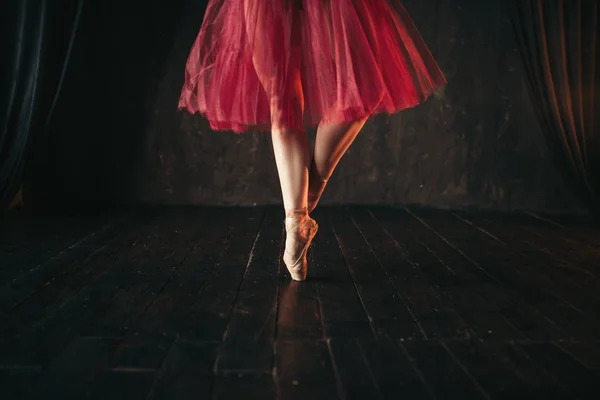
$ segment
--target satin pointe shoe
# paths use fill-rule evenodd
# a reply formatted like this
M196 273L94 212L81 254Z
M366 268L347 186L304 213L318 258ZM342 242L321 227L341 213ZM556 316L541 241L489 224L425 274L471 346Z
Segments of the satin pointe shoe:
M312 241L318 230L318 224L313 219L309 217L307 208L297 210L293 210L286 212L285 226L286 228L286 240L283 260L293 280L298 281L305 281L307 274L307 260L306 255Z

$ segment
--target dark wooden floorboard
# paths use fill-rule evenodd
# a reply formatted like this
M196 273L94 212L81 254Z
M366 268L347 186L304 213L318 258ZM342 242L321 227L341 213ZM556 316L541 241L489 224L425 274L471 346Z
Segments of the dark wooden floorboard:
M193 343L184 341L190 339L205 338L203 331L196 335L194 327L202 327L202 322L196 323L189 318L197 312L196 304L207 285L210 277L223 259L227 260L226 254L231 244L238 245L235 226L241 225L243 235L246 227L255 233L264 211L260 209L240 209L224 210L220 209L209 213L185 211L182 215L192 229L189 236L179 237L178 246L172 246L169 258L173 262L155 270L155 274L163 271L164 275L154 275L154 279L162 286L156 290L143 289L137 303L144 307L130 307L120 317L132 322L123 339L120 347L113 355L113 367L102 374L94 383L98 388L107 379L119 381L131 388L133 397L150 392L154 379L149 378L160 375L159 383L152 390L152 398L169 398L170 385L181 387L178 396L194 398L193 391L209 396L213 386L212 368L216 358L217 341ZM180 368L197 370L194 360L180 360L182 348L201 351L211 349L214 353L207 365L202 365L203 370L208 371L198 379L202 382L196 386L194 375L186 376L187 372L179 373ZM184 227L176 227L175 232L186 234ZM231 284L239 286L240 278ZM109 317L110 324L118 322ZM159 374L163 360L165 366ZM241 253L249 255L249 251Z
M454 212L382 207L323 207L313 213L321 227L308 254L310 276L305 283L292 282L281 259L284 243L284 214L279 206L248 208L147 208L98 216L44 217L4 216L0 240L0 397L10 399L44 398L139 399L203 398L220 399L302 399L306 398L377 399L596 399L600 393L600 317L600 236L595 221L586 216L542 215L531 213Z
M589 249L600 251L600 231L598 228L599 222L597 218L593 218L586 214L552 214L526 213L533 219L535 219L539 227L543 230L550 232L559 239L586 246Z
M324 335L323 323L321 316L318 292L317 291L317 283L313 281L301 282L290 281L289 274L281 274L279 297L279 304L277 324L277 339L284 340L322 339ZM313 265L309 262L309 268Z
M464 337L469 335L468 330L469 326L462 318L454 303L460 299L439 286L447 282L451 282L455 276L452 272L434 260L415 257L409 253L404 242L400 243L366 210L362 208L353 207L348 210L351 219L375 256L380 267L384 270L387 277L394 286L395 291L410 312L412 317L417 324L423 337L428 338L443 338ZM424 257L430 256L427 252Z
M118 346L110 356L109 362L106 368L115 371L139 371L146 372L159 370L164 360L172 345L176 339L172 336L168 335L154 336L142 335L135 333L119 339Z
M589 214L584 212L576 213L547 213L531 212L529 214L538 218L539 219L551 224L573 232L571 232L577 234L577 231L581 233L595 233L594 237L600 240L600 235L598 235L598 220Z
M378 263L368 244L364 239L360 232L352 222L348 214L340 209L330 210L328 217L333 226L334 233L363 304L377 334L392 338L426 338L425 333L407 305L402 296L394 286L386 273Z
M319 224L319 230L312 244L311 258L313 270L309 271L309 278L317 283L318 293L326 337L373 337L374 333L373 327L365 310L363 301L360 297L347 267L326 211L317 209L314 214Z
M526 336L516 327L534 323L536 321L528 309L514 303L512 296L497 282L489 279L482 271L472 266L469 261L416 219L404 210L393 210L385 208L376 208L370 212L388 233L406 250L408 259L419 266L434 286L446 293L447 301L454 305L462 318L469 323L471 331L481 338L513 339ZM543 323L547 323L542 316L539 316Z
M76 338L55 358L41 374L38 380L33 383L33 398L40 398L80 399L86 395L90 383L101 368L107 365L109 356L112 350L118 344L116 339L96 339Z
M259 233L254 244L251 256L244 273L229 321L223 334L222 344L219 349L217 361L215 368L217 372L239 372L250 371L268 374L272 371L273 362L277 305L279 258L281 242L281 231L282 213L279 209L269 208L262 221Z
M227 249L237 224L245 218L251 219L260 218L260 213L249 213L245 210L222 211L213 213L194 215L195 224L201 228L193 236L193 244L180 264L174 267L168 281L156 295L132 328L130 333L143 337L157 337L162 336L175 337L190 325L189 316L193 311L199 296L204 288L211 273Z
M596 371L600 372L600 349L596 346L583 342L562 342L557 344L563 351L570 355L587 369L591 371Z
M338 376L340 390L344 398L349 399L375 399L384 397L380 391L372 371L359 344L357 339L335 338L330 340L329 344L336 371Z
M498 283L509 293L511 297L531 306L540 312L542 317L556 325L559 330L572 330L579 337L590 338L598 329L598 321L591 315L582 312L562 297L560 289L548 279L543 270L532 265L530 260L525 259L513 251L510 247L498 242L477 230L473 233L468 230L473 227L445 213L433 211L434 212L415 212L413 215L425 224L434 232L441 237L456 251L469 261L472 267L477 268L492 280ZM540 319L540 325L545 333L549 332L549 328L543 328L546 323ZM531 332L532 339L542 339L537 332Z
M2 287L2 310L5 315L14 316L21 316L34 309L36 304L43 303L47 310L52 302L60 302L70 295L83 288L97 277L105 273L118 258L127 259L128 254L123 254L125 246L134 244L140 233L145 232L154 221L153 216L143 216L139 220L135 220L130 224L120 227L120 233L112 232L111 236L105 238L105 242L92 246L79 246L66 254L66 258L45 263L43 267L31 270L23 276ZM31 315L27 315L26 323L35 322L39 319ZM41 316L46 315L45 310ZM80 253L80 248L84 250Z
M598 374L587 369L579 363L571 356L554 343L540 342L524 342L515 344L517 351L524 353L539 366L551 376L553 380L559 384L562 389L574 398L597 399L600 397Z
M236 400L248 398L259 400L270 400L276 398L275 385L271 373L267 374L239 373L233 373L231 374L221 374L218 376L213 390L212 399L217 400Z
M213 368L218 347L217 343L195 342L183 342L177 341L171 348L166 358L155 382L151 390L148 398L153 400L210 398L214 382Z
M587 296L595 296L597 300L600 296L596 293L600 288L600 281L598 277L600 269L596 261L600 254L600 250L595 251L578 241L568 237L562 232L556 232L556 227L550 227L546 224L540 228L538 220L528 216L485 213L460 213L453 213L459 218L464 220L491 237L505 244L526 258L550 279L562 283L564 290L570 290L572 296L574 291L584 291Z
M139 243L142 247L137 259L120 260L106 273L97 279L88 291L81 292L69 299L58 311L55 317L42 322L41 326L71 325L78 323L76 333L84 336L101 337L123 336L134 326L136 321L145 311L169 280L173 273L180 265L195 242L195 236L202 228L193 223L194 219L189 213L176 210L160 216L160 220L148 242L143 244ZM204 219L201 214L198 222Z
M275 370L275 380L278 387L279 398L286 399L329 399L338 397L338 387L333 365L326 341L306 340L304 341L278 341L276 345Z
M86 258L62 264L63 268L56 270L56 275L34 290L32 294L8 309L4 318L6 324L0 327L0 336L6 339L0 343L3 348L0 352L0 362L20 365L45 364L53 357L52 353L58 350L56 341L60 337L63 345L70 340L69 332L83 324L85 315L90 315L97 293L103 290L112 290L115 285L114 279L105 284L102 279L119 266L127 271L140 260L139 256L149 249L150 240L147 231L156 229L156 220L149 216L145 221L134 225L121 234L108 246ZM63 319L66 311L73 311L71 314L73 323L57 317L62 313ZM81 297L83 302L71 301Z
M31 399L33 394L33 389L30 383L38 380L40 375L40 367L29 367L17 368L9 366L5 368L0 368L0 388L2 391L2 397L8 399Z
M86 394L86 398L100 400L104 399L127 400L143 400L148 397L149 391L157 377L157 371L151 371L141 370L121 371L105 370L94 380Z
M265 210L261 209L248 210L249 214L239 219L228 240L228 244L221 257L214 266L200 291L196 293L194 303L190 308L186 319L187 323L179 329L179 334L183 337L195 340L218 341L222 340L231 316L239 290L248 266L248 262L253 256L261 224Z
M0 286L7 286L14 291L20 288L30 290L35 287L35 281L53 276L53 272L71 260L78 261L101 249L125 227L132 216L117 216L99 221L93 220L78 224L73 223L62 226L54 236L45 240L24 238L22 242L5 242L0 244L0 265L9 267L0 268ZM9 300L18 301L14 293L11 299L3 297L0 306L11 305ZM7 231L11 227L2 227Z
M423 376L426 383L438 399L452 399L456 398L467 399L484 399L490 397L482 388L479 382L475 380L470 372L465 369L448 350L444 344L436 341L419 341L417 342L407 342L400 344L412 360L414 360L415 366Z
M107 224L107 217L110 219L122 217L123 212L113 213L98 215L92 215L40 214L17 211L13 213L6 213L0 216L0 221L2 228L0 231L0 244L13 244L21 246L30 245L36 243L53 243L58 239L76 239L94 231L94 228L98 228ZM64 230L60 228L68 228Z
M379 338L375 339L362 339L359 341L360 351L362 355L367 362L380 394L383 398L388 399L408 398L415 399L430 399L435 398L431 387L425 380L423 375L414 362L399 344L394 340L386 338Z
M564 389L560 383L554 379L542 368L517 346L512 342L499 341L484 342L479 344L485 353L490 354L501 360L505 364L509 366L510 370L524 382L528 389L521 391L531 397L528 398L545 399L562 399L569 398L569 391Z
M159 226L159 232L155 236L155 240L137 263L137 268L130 268L126 271L120 270L114 270L103 278L108 290L96 297L99 302L94 305L94 311L80 328L79 333L86 336L122 336L134 327L137 321L151 305L157 296L169 282L175 272L179 268L189 252L193 247L197 237L203 228L197 224L207 218L202 215L190 219L187 213L176 212L168 217L168 222ZM73 308L82 299L79 297L71 301ZM109 284L112 288L108 289Z
M465 341L454 340L445 342L442 345L455 361L458 364L479 384L483 392L492 399L528 399L535 398L535 393L527 386L527 382L520 377L518 373L511 364L506 362L491 352L479 340Z

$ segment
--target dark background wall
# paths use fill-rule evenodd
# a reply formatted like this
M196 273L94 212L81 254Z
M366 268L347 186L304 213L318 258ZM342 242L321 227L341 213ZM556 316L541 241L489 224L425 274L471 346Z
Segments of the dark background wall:
M202 117L186 115L176 110L186 57L200 26L206 2L195 0L148 0L142 8L113 0L87 2L67 79L50 131L39 147L30 170L26 193L32 201L44 203L126 202L227 205L279 203L281 199L269 135L212 132ZM474 207L504 209L519 208L565 210L580 208L552 163L528 97L518 53L503 0L405 0L405 4L450 82L424 105L392 116L380 115L370 120L336 171L323 198L323 203L412 204L442 208Z

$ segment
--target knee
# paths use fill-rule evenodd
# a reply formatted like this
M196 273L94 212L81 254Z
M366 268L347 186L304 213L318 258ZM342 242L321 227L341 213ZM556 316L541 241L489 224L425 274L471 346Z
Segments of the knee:
M291 141L295 139L299 133L297 129L293 129L289 127L281 125L273 125L271 132L273 139L282 142L287 142Z
M292 109L285 109L278 107L271 107L271 129L274 135L278 135L283 140L292 137L297 136L300 132L304 133L304 129L302 116L302 112Z

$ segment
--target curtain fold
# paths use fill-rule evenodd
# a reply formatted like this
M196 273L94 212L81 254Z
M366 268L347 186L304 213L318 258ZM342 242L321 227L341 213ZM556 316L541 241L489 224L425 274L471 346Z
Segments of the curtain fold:
M29 149L36 136L42 134L51 116L62 86L82 10L83 0L72 1L30 0L8 0L1 5L0 19L2 34L1 40L4 67L2 77L2 103L0 109L0 210L4 210L20 186Z
M509 4L514 31L525 68L529 92L548 145L558 166L581 199L593 211L599 211L600 169L600 124L594 119L600 104L598 95L600 46L598 23L599 11L598 0L512 0Z

